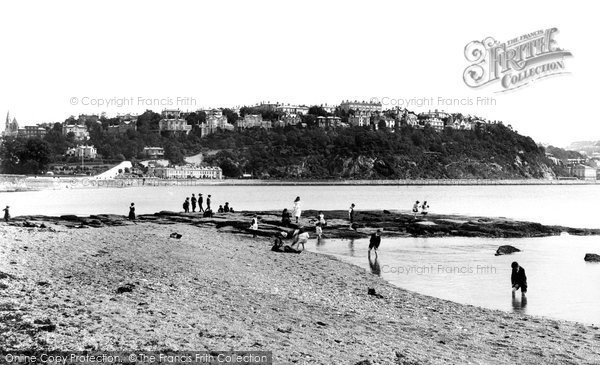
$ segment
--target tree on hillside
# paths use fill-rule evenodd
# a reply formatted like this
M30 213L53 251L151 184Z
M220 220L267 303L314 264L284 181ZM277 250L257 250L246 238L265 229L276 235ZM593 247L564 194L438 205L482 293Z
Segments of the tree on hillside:
M47 166L50 161L51 154L49 144L45 141L38 138L34 138L25 140L20 138L9 138L4 140L0 148L0 158L2 161L2 169L5 173L26 174L38 174L46 170Z
M239 115L231 109L227 108L222 109L223 115L225 115L229 124L233 124L239 119Z
M316 106L311 106L308 111L308 114L314 115L318 117L319 116L327 117L329 114L323 107L314 105Z

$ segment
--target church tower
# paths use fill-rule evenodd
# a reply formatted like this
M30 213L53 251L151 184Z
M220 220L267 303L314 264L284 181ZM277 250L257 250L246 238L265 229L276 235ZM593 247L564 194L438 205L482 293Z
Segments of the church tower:
M7 112L5 127L3 134L4 137L16 137L18 134L18 129L19 129L17 120L13 117L12 121L11 121L9 112Z

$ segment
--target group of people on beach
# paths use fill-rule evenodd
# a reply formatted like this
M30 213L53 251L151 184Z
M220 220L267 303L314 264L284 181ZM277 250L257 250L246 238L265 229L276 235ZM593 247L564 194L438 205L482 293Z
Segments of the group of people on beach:
M191 208L191 212L194 213L196 212L196 208L198 207L198 213L204 212L207 210L211 210L211 195L209 194L206 199L206 210L204 207L204 198L202 193L199 193L197 198L193 192L191 198L187 196L183 204L184 213L190 213L190 206Z
M429 205L428 205L427 201L425 201L421 204L417 199L414 204L412 210L414 218L419 214L419 210L422 216L424 216L428 214Z
M194 193L191 197L187 197L183 203L183 207L184 213L195 213L197 208L199 213L203 213L203 217L212 217L213 213L212 209L211 204L212 195L208 194L206 200L204 200L203 194L199 193L197 198ZM234 212L234 208L230 206L229 202L227 202L223 205L219 205L217 212L220 213L225 213ZM204 207L204 203L206 203L206 207Z

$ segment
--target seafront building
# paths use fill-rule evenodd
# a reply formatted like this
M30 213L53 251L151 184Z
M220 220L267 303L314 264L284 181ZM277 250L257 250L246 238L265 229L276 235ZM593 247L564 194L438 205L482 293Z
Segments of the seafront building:
M576 164L571 167L571 172L572 174L580 179L585 180L596 180L597 176L597 172L595 168L581 164Z
M197 179L223 179L222 171L220 167L201 166L193 165L184 165L186 166L162 167L155 167L152 172L156 177L166 179L188 179L192 178Z

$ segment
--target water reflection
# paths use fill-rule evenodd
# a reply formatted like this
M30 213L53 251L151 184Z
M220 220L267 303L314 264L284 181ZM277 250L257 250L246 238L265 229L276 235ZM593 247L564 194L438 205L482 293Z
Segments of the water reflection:
M372 259L371 252L369 249L368 257L370 269L372 274L379 276L381 276L381 268L378 259L377 253L375 253L373 261Z
M355 256L355 247L354 249L355 239L353 238L351 238L348 245L350 256Z
M318 237L316 242L316 246L319 247L323 246L325 243L325 242L324 238L320 237Z
M512 292L512 307L514 312L524 314L526 313L527 299L526 295L523 294L519 295L514 292Z

